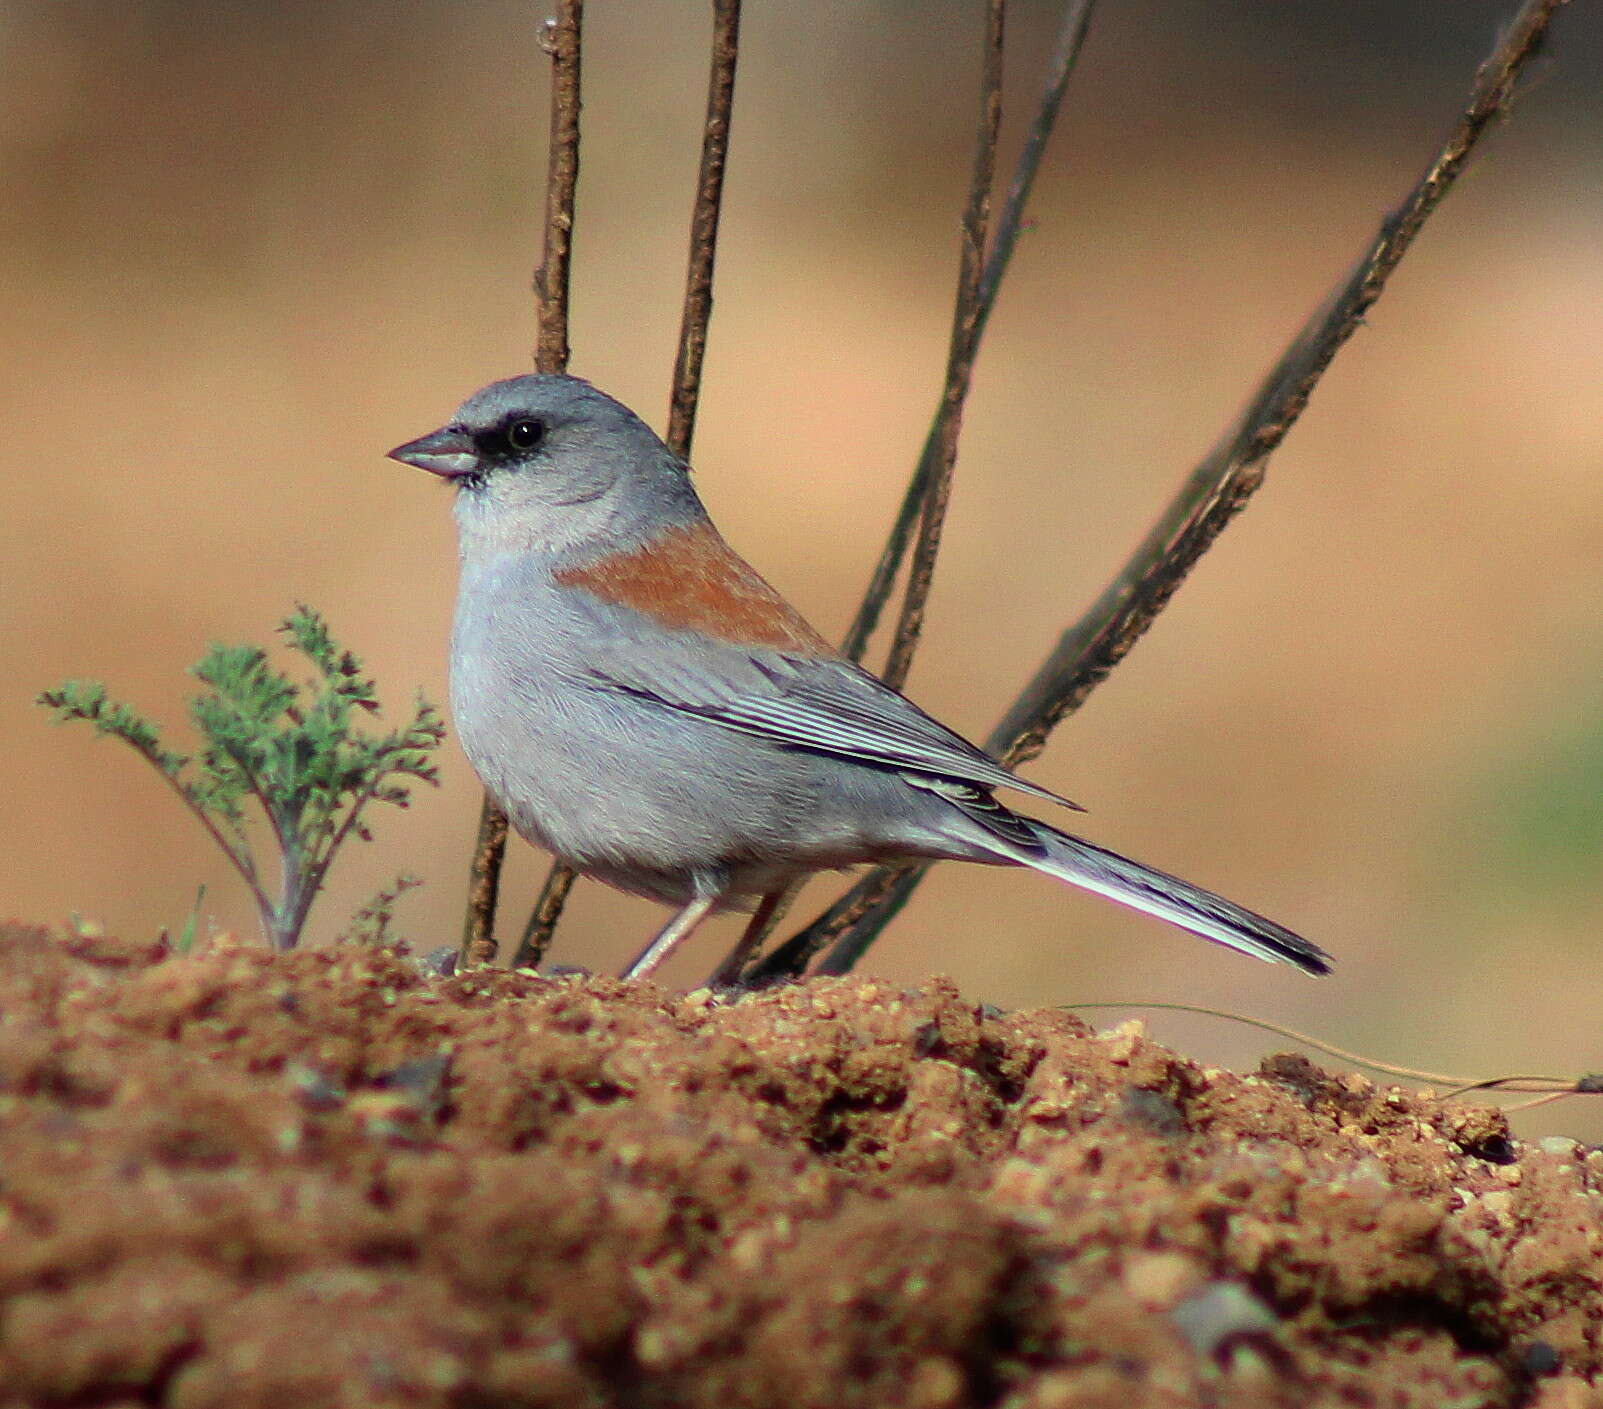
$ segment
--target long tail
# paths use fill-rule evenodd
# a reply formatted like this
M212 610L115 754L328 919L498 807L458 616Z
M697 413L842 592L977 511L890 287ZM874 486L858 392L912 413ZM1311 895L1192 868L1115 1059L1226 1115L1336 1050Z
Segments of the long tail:
M1328 974L1333 962L1325 951L1275 922L1187 882L1061 832L1034 819L1021 819L1037 837L1046 854L1014 853L1020 862L1163 920L1219 944L1268 961L1288 963L1310 974Z

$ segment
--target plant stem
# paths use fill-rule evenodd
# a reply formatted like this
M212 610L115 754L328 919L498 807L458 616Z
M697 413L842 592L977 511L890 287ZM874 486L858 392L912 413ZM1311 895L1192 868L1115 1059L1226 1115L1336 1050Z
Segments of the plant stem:
M734 94L741 8L740 0L714 0L714 22L707 106L697 191L692 216L686 290L674 374L666 442L674 454L688 462L699 400L702 372L713 300L713 281Z
M741 0L715 0L708 93L700 168L692 215L686 288L674 371L666 443L675 455L688 462L699 400L703 365L713 301L713 281L735 85ZM552 864L513 961L514 967L537 967L545 956L575 879L575 872L559 862Z
M983 337L1023 227L1024 213L1071 75L1088 32L1095 0L1071 0L1064 11L1048 68L1048 75L1010 184L982 281L975 335L977 344ZM938 408L880 557L842 646L844 655L861 662L900 569L937 459L941 412Z
M1453 130L1400 206L1389 214L1357 263L1295 337L1240 417L1190 475L1154 527L1092 607L1062 637L987 739L987 749L1013 766L1038 755L1050 731L1108 675L1167 603L1190 569L1262 482L1268 458L1301 413L1317 380L1363 319L1422 225L1443 198L1491 122L1509 112L1516 78L1541 42L1560 0L1526 0L1479 70L1471 94ZM822 947L837 946L821 967L828 972L847 972L914 890L927 867L878 867L856 883L838 902L761 964L753 977L763 980L800 972Z
M1003 46L1006 0L988 0L983 51L979 129L969 194L962 220L959 274L945 381L934 432L936 456L921 502L919 527L913 549L908 583L883 678L895 689L907 679L921 634L954 476L961 420L979 344L982 281L1002 108Z
M536 368L541 373L565 372L569 360L568 311L572 241L579 163L583 0L557 0L557 17L550 22L543 44L552 61L551 96L543 255L533 281L537 315ZM459 972L495 958L494 930L509 819L487 792L482 805L470 875L469 895L458 959Z

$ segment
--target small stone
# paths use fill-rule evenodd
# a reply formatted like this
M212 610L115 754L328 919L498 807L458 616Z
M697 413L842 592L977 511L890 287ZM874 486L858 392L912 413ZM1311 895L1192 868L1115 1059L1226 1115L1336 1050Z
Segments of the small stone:
M423 955L417 961L418 965L425 973L438 977L450 977L455 973L458 955L458 950L453 945L434 949Z
M1236 1337L1266 1334L1277 1328L1279 1320L1264 1303L1237 1283L1218 1282L1180 1303L1170 1313L1170 1319L1198 1356L1212 1359L1219 1354Z

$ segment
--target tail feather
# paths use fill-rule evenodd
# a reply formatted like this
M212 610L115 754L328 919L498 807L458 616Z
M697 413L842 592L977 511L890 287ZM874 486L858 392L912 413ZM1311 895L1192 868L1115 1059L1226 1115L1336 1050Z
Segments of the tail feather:
M1192 884L1066 834L1034 819L1020 819L1026 822L1042 846L1042 854L1014 853L1020 862L1168 922L1208 940L1267 961L1288 963L1310 974L1329 973L1333 961L1325 951L1277 923Z

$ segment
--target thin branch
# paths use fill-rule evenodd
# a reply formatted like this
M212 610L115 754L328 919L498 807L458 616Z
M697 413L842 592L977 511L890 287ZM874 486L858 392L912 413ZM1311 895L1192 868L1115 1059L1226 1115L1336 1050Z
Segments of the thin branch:
M569 358L568 299L576 190L579 168L581 48L583 0L557 0L557 18L548 22L541 44L552 60L551 99L543 256L533 282L537 314L536 369L544 374L565 371ZM495 955L494 925L508 830L507 816L486 792L482 807L470 875L469 895L458 961L458 971L492 960Z
M694 429L708 329L713 303L713 278L734 93L741 7L740 0L715 0L708 97L698 187L692 215L687 283L675 369L666 442L675 455L687 461Z
M1022 230L1025 211L1050 134L1054 128L1069 79L1087 34L1095 0L1073 0L1066 5L1048 67L1048 75L1009 187L982 280L975 334L976 347L983 337ZM843 644L843 653L856 662L862 659L904 559L937 460L940 413L938 409L883 550Z
M543 258L533 281L537 315L537 342L533 353L537 372L564 373L569 362L569 289L572 241L580 152L582 0L558 0L556 18L549 23L543 46L552 62L550 134L546 194Z
M874 868L856 882L841 897L806 926L752 966L745 981L754 988L800 976L819 951L830 949L818 971L824 974L848 972L857 954L849 949L843 937L857 934L859 925L872 914L879 922L873 930L874 935L898 913L927 868L927 863L905 862Z
M952 485L963 411L978 347L981 316L981 290L1002 109L1003 47L1006 0L988 0L983 54L979 129L969 195L962 220L959 275L945 382L934 430L937 457L921 500L919 525L901 612L883 676L887 683L898 689L907 678L920 638Z
M1304 410L1314 386L1382 293L1386 282L1462 170L1472 150L1493 121L1509 111L1516 78L1541 41L1553 13L1564 0L1527 0L1479 71L1470 99L1448 138L1401 205L1387 216L1361 258L1299 333L1237 421L1196 469L1101 597L1063 636L989 737L986 745L1012 766L1037 757L1053 727L1080 704L1139 639L1213 540L1263 482L1269 457Z
M849 973L887 925L895 919L922 881L929 868L929 863L910 866L884 867L871 871L852 887L841 900L839 916L831 920L827 914L814 923L803 942L814 951L830 946L819 966L819 973L837 975Z
M1071 0L1064 9L1039 100L1011 179L992 247L983 272L973 333L976 353L993 310L1023 228L1025 213L1048 141L1056 123L1069 80L1087 36L1095 0ZM926 866L907 864L872 871L834 905L751 970L756 982L801 973L811 958L871 913L881 917L880 927L891 919L915 888ZM896 520L842 649L853 660L861 660L893 585L937 464L945 398L928 433ZM844 973L856 957L844 950L831 960L845 962Z
M1298 334L1235 424L1194 471L1154 527L1091 609L1064 635L987 740L987 749L1013 766L1039 755L1051 730L1107 676L1157 616L1198 559L1263 481L1267 459L1299 417L1315 384L1374 303L1423 224L1439 204L1491 122L1508 112L1517 75L1538 47L1561 0L1526 0L1481 68L1467 104L1449 136L1403 203L1388 215L1356 266ZM869 945L885 921L918 884L919 876L883 867L867 875L838 904L858 915L853 931L836 941L842 955L825 966L829 972L844 972ZM818 920L783 948L792 961L810 946L831 942Z
M486 791L482 801L470 873L466 912L457 961L458 971L492 962L498 952L494 936L495 917L498 907L500 882L510 824L507 815Z
M510 967L515 968L537 968L543 959L577 876L573 869L560 862L553 862L548 871L539 896L531 912Z
M716 249L731 122L738 48L741 0L715 0L708 96L697 190L692 216L686 290L674 375L666 442L675 455L688 461L693 434L712 305ZM538 967L548 949L575 879L575 873L561 862L553 862L514 958L514 967Z

